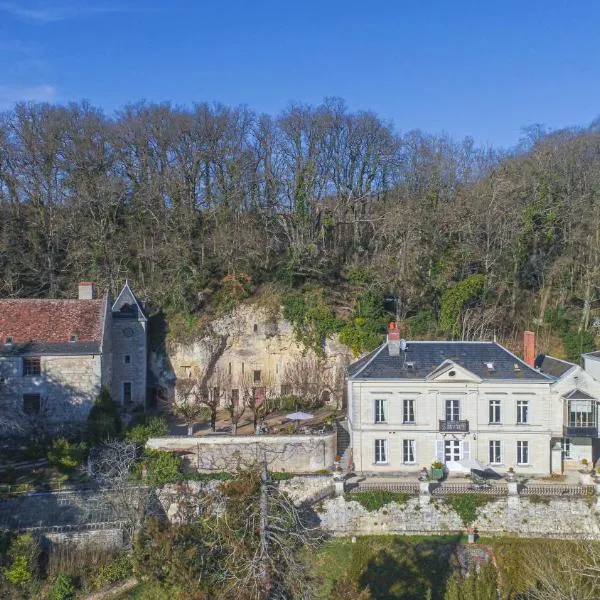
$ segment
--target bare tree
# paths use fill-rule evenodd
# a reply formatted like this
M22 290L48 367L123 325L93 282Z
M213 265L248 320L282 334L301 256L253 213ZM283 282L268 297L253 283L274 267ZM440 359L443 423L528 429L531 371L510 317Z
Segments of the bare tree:
M334 384L333 380L332 369L325 360L317 357L313 354L308 354L297 358L286 366L283 377L283 383L291 389L296 396L300 397L307 408L312 408L320 404L323 396L323 392L331 390Z
M187 426L187 435L192 437L194 426L204 415L206 410L201 399L201 395L198 389L198 381L194 379L178 379L176 384L175 395L171 408L173 413L184 420Z

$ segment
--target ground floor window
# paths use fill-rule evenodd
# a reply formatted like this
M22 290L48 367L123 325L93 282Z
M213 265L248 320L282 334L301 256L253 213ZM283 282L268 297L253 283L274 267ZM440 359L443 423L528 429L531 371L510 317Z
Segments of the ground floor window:
M497 440L493 440L489 442L489 460L490 464L502 464L502 452L501 441Z
M132 401L132 383L130 382L125 382L123 383L122 392L122 397L123 403L128 403Z
M416 461L415 444L415 440L403 440L403 463L415 463Z
M572 449L571 440L568 438L564 438L561 440L562 454L563 459L571 459L573 458L572 453Z
M23 409L26 414L37 414L40 412L41 404L41 399L40 394L23 394Z
M375 464L382 464L387 463L387 440L381 439L377 439L375 442Z
M528 441L517 441L517 464L524 465L529 464Z

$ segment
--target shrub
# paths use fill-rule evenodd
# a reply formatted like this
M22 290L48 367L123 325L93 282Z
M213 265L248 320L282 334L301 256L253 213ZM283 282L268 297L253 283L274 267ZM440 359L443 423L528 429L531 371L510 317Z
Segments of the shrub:
M50 590L50 596L51 600L72 600L75 596L76 589L71 577L61 572L57 577Z
M169 428L166 419L162 417L153 416L148 418L143 422L133 426L126 432L125 437L128 441L136 442L143 445L151 437L159 437L167 435L169 432Z
M27 584L37 577L38 571L38 565L40 550L38 542L30 533L19 536L13 539L9 547L7 554L9 561L9 566L4 569L4 575L8 581L17 586L23 586Z
M157 450L147 450L143 456L140 464L137 468L138 476L141 475L140 470L145 468L148 482L155 485L162 485L176 481L181 477L181 458L175 454L170 452Z
M132 561L130 555L123 553L118 555L111 561L102 565L92 579L92 586L97 589L124 580L132 574Z
M88 416L88 437L93 443L117 437L120 433L122 427L117 405L112 399L107 389L103 388Z
M69 472L75 470L81 464L85 457L87 449L84 443L73 444L64 438L56 438L53 442L47 454L48 463L63 472Z
M409 498L409 494L398 492L393 492L385 490L370 490L372 491L359 492L345 495L345 499L348 501L356 501L368 511L371 512L375 512L384 506L393 502L401 505L406 504Z
M478 508L485 505L494 499L492 497L479 494L474 494L467 493L463 494L458 494L449 496L444 499L444 504L449 506L460 516L463 523L466 526L474 522L477 516L477 512Z

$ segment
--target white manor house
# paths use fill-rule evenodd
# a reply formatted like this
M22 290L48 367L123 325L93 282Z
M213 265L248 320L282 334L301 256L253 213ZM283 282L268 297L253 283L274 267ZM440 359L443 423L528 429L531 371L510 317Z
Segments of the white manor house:
M520 359L497 342L401 341L396 325L391 322L387 341L371 353L349 366L347 379L348 419L354 465L357 473L388 474L417 471L439 459L451 471L462 466L457 463L475 460L501 474L512 467L519 474L535 474L562 473L565 469L580 467L583 459L593 464L600 456L600 443L598 433L598 405L600 398L600 382L592 376L597 368L600 375L600 352L584 355L587 371L575 364L542 355L535 356L535 341L533 332L525 332L525 360Z

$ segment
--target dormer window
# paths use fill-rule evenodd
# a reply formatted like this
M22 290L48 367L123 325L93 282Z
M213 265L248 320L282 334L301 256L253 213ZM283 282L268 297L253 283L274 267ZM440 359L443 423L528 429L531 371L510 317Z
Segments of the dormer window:
M486 362L485 364L488 371L492 372L495 371L495 367L493 362Z
M414 370L415 364L413 361L407 361L406 364L407 369L410 370Z
M520 365L518 363L514 363L513 367L515 372L517 372L521 370Z
M8 345L12 345L13 343L13 338L12 336L8 336L5 341L5 344Z
M70 342L77 342L78 338L77 334L71 334L70 338Z

